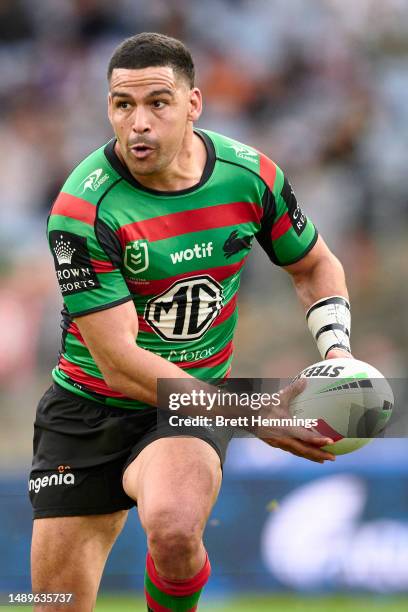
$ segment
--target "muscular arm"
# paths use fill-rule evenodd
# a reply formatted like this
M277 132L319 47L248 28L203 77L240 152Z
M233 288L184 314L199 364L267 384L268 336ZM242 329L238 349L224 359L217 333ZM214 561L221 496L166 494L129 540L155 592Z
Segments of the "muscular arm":
M348 299L348 295L343 268L340 262L329 249L320 235L315 245L305 257L296 263L285 267L285 269L291 276L299 299L306 311L313 303L322 298L332 295L337 295L342 296Z
M112 389L132 398L151 405L157 405L157 378L190 378L195 380L174 364L159 356L138 346L135 341L138 331L137 313L132 302L128 302L115 307L79 317L75 320L86 343L106 382Z
M329 249L320 236L312 249L303 259L296 263L285 267L286 271L291 275L298 297L306 312L309 307L320 299L329 296L335 295L344 297L348 300L348 293L343 268L340 262ZM327 354L327 358L347 357L352 358L351 354L340 348L331 349Z

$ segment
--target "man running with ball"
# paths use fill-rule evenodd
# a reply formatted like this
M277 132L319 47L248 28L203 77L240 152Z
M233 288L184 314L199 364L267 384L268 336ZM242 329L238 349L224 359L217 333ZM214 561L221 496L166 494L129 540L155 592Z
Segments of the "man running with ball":
M255 237L270 259L289 273L305 312L312 308L313 333L323 359L349 355L350 314L343 269L300 208L290 185L280 168L259 151L224 136L194 126L202 111L202 96L194 81L194 66L190 53L180 41L160 34L144 33L125 40L114 52L108 67L108 113L115 137L80 163L68 178L52 208L48 222L48 238L64 303L62 347L52 386L41 399L36 415L30 495L34 511L32 550L33 592L73 592L72 611L87 612L94 608L105 561L126 520L129 509L136 505L147 539L145 590L148 609L155 611L196 611L201 592L210 575L210 563L202 539L203 531L220 488L223 462L230 434L202 427L186 430L171 427L157 406L157 379L224 379L231 369L239 278ZM320 448L331 441L300 427L295 436L271 435L265 442L319 463L335 457ZM63 604L37 605L35 610L62 610ZM292 386L282 395L286 402L298 391Z

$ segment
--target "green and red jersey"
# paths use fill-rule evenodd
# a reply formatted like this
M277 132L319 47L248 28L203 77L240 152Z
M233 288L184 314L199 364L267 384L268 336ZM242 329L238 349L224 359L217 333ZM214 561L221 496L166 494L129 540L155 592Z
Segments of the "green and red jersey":
M52 377L58 384L77 394L119 407L142 408L146 406L109 388L80 334L75 318L132 300L138 315L139 330L135 343L171 361L198 379L221 379L229 374L233 353L233 335L237 320L237 295L242 269L255 237L274 263L286 266L303 258L316 242L317 230L298 205L291 186L278 166L261 153L236 141L206 130L196 130L207 148L207 161L200 182L192 188L169 192L157 191L143 187L120 161L114 150L115 140L94 152L75 168L64 185L51 210L48 225L48 237L64 302L62 350Z

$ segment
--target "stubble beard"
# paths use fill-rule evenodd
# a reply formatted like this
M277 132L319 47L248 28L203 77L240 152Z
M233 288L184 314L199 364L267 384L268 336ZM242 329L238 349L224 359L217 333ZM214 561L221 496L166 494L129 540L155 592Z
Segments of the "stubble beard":
M128 159L125 160L129 170L133 175L144 176L150 176L155 174L161 171L162 165L160 162L160 156L155 160L151 160L141 161L135 160L129 153ZM156 149L153 155L157 155L158 151Z

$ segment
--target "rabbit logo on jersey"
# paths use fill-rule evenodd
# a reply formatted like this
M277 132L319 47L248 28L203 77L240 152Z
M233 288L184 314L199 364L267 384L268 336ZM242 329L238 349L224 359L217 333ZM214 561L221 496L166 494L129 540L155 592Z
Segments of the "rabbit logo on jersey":
M223 293L221 285L208 275L202 275L181 279L172 284L167 290L147 302L145 310L145 319L155 332L165 341L189 341L199 339L204 335L220 312L223 305Z

